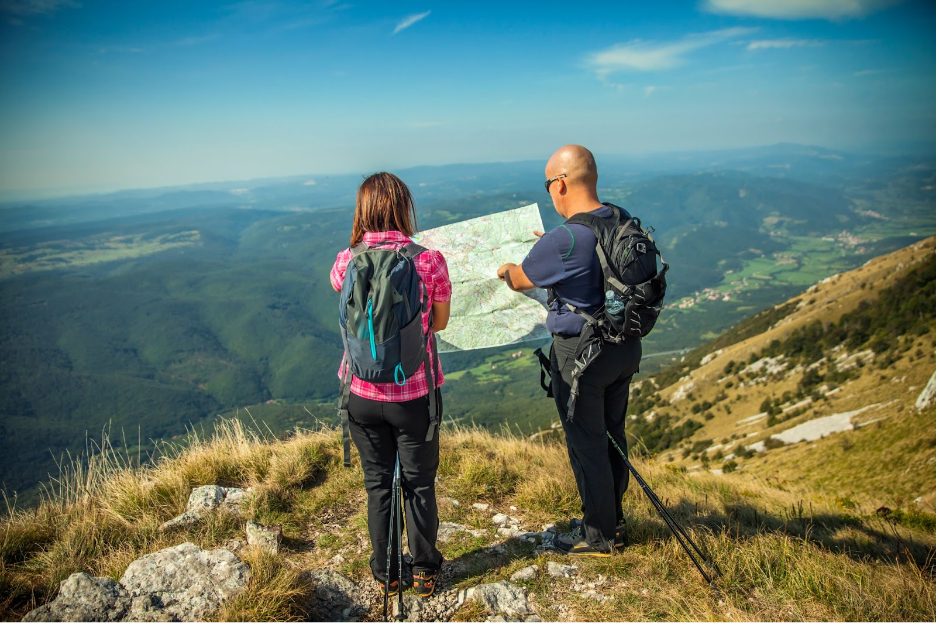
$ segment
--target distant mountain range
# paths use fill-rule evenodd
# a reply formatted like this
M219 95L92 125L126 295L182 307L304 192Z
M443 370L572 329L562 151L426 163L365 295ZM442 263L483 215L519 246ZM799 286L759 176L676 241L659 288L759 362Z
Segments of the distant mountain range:
M184 188L137 191L0 206L0 309L5 325L0 340L0 478L7 489L28 492L55 467L53 458L67 450L79 451L110 422L112 437L126 436L149 449L151 440L175 436L224 412L247 406L277 432L310 419L306 409L328 419L330 412L318 406L336 394L335 368L342 350L336 329L335 298L326 278L337 251L347 245L356 188L360 175L207 184ZM642 158L600 157L602 196L631 210L652 227L671 265L669 307L644 345L646 354L695 348L735 322L798 293L812 283L935 233L935 163L933 158L879 159L810 147L782 145L762 149ZM413 168L399 172L415 193L420 227L427 228L538 201L547 227L560 223L541 187L543 163L533 162ZM544 427L546 417L527 351L511 348L448 355L444 361L451 378L447 391L450 418L500 426L506 406L517 406L515 426L529 432ZM658 367L656 359L643 363L645 374Z

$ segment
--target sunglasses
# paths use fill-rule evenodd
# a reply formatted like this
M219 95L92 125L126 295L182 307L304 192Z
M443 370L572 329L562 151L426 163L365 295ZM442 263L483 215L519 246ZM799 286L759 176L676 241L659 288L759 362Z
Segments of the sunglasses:
M553 182L560 179L567 177L567 174L561 174L555 177L545 180L544 184L546 192L549 192L550 187Z

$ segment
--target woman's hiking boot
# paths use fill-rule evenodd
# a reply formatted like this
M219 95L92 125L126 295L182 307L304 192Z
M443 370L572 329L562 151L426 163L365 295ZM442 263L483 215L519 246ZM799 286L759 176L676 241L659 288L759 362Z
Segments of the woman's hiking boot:
M434 593L439 571L434 571L418 569L414 571L412 586L418 596L423 599L427 599Z
M388 585L388 590L389 594L397 593L398 589L398 580L396 579L390 581ZM383 593L385 592L385 581L381 580L376 580L380 591Z

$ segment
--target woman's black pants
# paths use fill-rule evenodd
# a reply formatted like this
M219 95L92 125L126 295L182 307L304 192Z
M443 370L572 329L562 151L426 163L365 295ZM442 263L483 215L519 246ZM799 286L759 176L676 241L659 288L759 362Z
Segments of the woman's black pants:
M429 398L439 401L439 392L407 402L384 402L371 400L352 394L348 404L350 433L360 455L368 501L368 526L373 553L370 562L373 575L377 580L384 580L391 508L394 497L392 486L396 452L400 457L408 545L415 569L438 571L444 559L436 546L439 519L435 491L435 480L439 462L439 428L432 441L425 441L429 423ZM392 580L397 578L397 564L398 542L392 543ZM393 541L400 541L401 536L394 536Z

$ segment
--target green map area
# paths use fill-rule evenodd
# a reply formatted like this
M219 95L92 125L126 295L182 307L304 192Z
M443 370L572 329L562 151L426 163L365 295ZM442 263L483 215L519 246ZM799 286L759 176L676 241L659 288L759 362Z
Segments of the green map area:
M521 262L536 240L535 230L544 231L537 203L518 208L458 222L419 233L414 239L423 246L441 251L446 259L453 287L451 303L451 318L447 329L437 334L441 352L487 348L545 339L549 336L545 326L546 312L546 294L541 288L522 293L511 291L497 276L496 271L503 262Z

